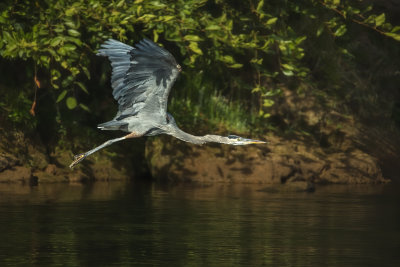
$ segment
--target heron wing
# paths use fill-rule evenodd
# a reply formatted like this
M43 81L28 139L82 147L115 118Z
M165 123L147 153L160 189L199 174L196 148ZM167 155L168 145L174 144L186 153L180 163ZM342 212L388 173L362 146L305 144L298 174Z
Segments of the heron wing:
M111 62L112 68L112 73L111 82L113 90L113 96L118 101L119 107L119 111L115 119L119 120L126 117L136 115L140 112L146 112L153 113L158 112L165 117L167 108L168 96L172 86L179 73L178 66L174 58L168 51L147 39L142 40L134 47L122 43L113 39L109 39L101 46L98 55L107 56Z

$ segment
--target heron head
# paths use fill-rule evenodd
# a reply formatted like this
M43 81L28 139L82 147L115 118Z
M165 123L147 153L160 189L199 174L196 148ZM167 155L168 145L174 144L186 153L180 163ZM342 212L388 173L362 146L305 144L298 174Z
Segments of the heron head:
M249 139L234 135L230 135L226 138L228 138L230 144L235 145L241 145L258 144L266 143L268 142L257 140Z

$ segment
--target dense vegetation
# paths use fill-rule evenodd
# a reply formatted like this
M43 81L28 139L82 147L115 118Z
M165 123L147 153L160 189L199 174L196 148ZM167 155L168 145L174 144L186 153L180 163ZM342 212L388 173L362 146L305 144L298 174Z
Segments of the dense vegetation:
M201 0L116 1L102 0L5 0L0 5L0 47L1 91L0 106L2 119L23 127L28 131L39 131L42 138L60 144L82 134L90 134L90 128L111 118L116 109L109 86L110 67L106 60L95 56L96 51L104 40L112 38L133 44L145 36L167 47L183 66L183 72L171 95L170 108L180 125L187 129L196 126L200 132L207 128L244 132L252 130L256 133L281 126L285 115L273 109L285 95L281 92L287 89L299 94L312 95L325 107L346 114L356 115L364 118L379 114L390 117L393 124L400 123L400 100L398 92L400 61L394 58L399 55L400 29L398 16L399 6L393 1L354 1L333 0L281 1L249 0L245 1Z

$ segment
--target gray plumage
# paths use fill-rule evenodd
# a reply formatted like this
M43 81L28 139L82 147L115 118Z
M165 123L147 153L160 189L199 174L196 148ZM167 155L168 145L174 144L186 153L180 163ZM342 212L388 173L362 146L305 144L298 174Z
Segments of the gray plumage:
M87 152L75 156L74 160L70 166L71 168L93 153L116 142L129 138L144 136L150 136L162 134L169 134L183 141L190 142L196 144L203 144L209 142L214 142L235 145L242 145L264 143L263 141L248 139L232 135L226 137L215 135L195 136L182 131L177 125L171 114L167 113L167 105L169 93L182 68L176 62L174 58L168 51L147 39L142 40L134 47L125 44L109 38L102 46L97 55L108 57L112 65L111 85L113 89L113 96L118 103L119 107L116 116L110 121L98 125L98 128L104 130L121 130L129 133L128 135L110 140L95 148Z

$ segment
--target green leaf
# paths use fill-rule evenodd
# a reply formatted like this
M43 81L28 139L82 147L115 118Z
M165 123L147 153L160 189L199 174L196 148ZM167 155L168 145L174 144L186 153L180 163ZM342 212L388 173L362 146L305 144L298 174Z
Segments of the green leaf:
M303 41L307 39L307 36L302 36L295 39L295 41L296 45L300 45Z
M61 65L64 69L68 69L69 67L68 63L66 62L68 61L63 61L62 60Z
M68 16L72 16L78 11L74 8L76 7L72 7L68 9L65 11L65 14Z
M56 69L51 69L51 79L53 80L57 80L61 75L61 73Z
M250 62L253 63L260 65L262 64L263 60L263 58L257 59L258 58L253 58L253 60L252 58Z
M264 107L271 107L274 103L275 102L271 99L264 99L263 104Z
M40 55L40 60L42 64L44 64L46 66L48 65L50 61L50 57L43 55L41 57Z
M318 28L316 35L317 37L321 35L321 34L324 30L325 29L325 25L323 24L321 24Z
M122 0L118 2L116 6L119 7L121 7L125 4L125 0Z
M396 26L392 28L391 32L394 33L400 30L400 26Z
M268 90L265 94L265 96L269 97L277 95L281 93L282 92L281 89L271 89L273 90Z
M289 70L282 70L282 73L286 76L293 76L294 75L293 71Z
M58 103L63 100L67 93L67 90L63 90L58 97L56 101L56 103Z
M275 24L278 18L276 17L272 18L271 18L267 20L266 25L270 25Z
M70 108L71 110L75 108L76 108L77 104L77 102L75 98L73 97L68 97L66 100L66 104L69 110Z
M287 69L288 70L294 70L294 67L292 65L286 64L281 64L283 68Z
M262 9L264 5L264 0L263 0L259 1L259 2L256 9L258 13L259 12L263 10Z
M335 36L339 37L345 34L347 30L346 25L342 25L335 31L334 35L335 33Z
M89 94L89 93L86 87L83 83L79 82L75 81L77 82L74 82L75 84L79 86L82 90L83 91L87 94Z
M54 29L55 32L61 34L62 34L64 30L64 26L62 25L56 25Z
M375 20L375 25L377 26L381 26L385 21L385 15L383 12L382 14L376 17Z
M72 83L75 78L73 75L70 75L68 76L64 79L63 80L61 83L62 87L65 87L63 88L67 87L72 84Z
M194 35L186 35L185 37L184 35L184 40L191 41L199 41L203 40L198 36Z
M70 29L69 28L68 33L70 36L77 37L81 35L79 31L78 33L78 31L74 29Z
M56 84L52 82L54 81L51 81L51 85L52 85L54 89L59 89L59 86Z
M50 41L50 46L54 47L55 46L59 45L63 39L63 38L59 36L54 38Z
M190 42L189 47L191 50L197 54L202 55L203 53L201 49L199 48L197 42Z
M81 66L81 68L88 79L90 79L91 78L90 73L87 67L83 66Z
M225 56L222 56L218 59L221 60L223 62L230 64L234 64L235 62L232 56L228 55L223 55Z
M70 20L66 20L65 22L65 26L66 25L70 28L77 28L74 22Z
M67 43L69 44L65 44L63 47L65 50L70 51L74 51L76 48L77 47L73 44Z
M392 33L386 33L384 34L398 41L400 41L400 34Z
M241 68L243 65L244 64L236 63L232 65L228 65L229 68Z
M90 109L85 105L81 103L78 105L84 110L88 112L90 112Z
M162 17L163 21L167 22L168 21L169 21L175 18L174 16L168 15L166 16L164 16Z
M75 76L79 74L80 72L78 68L76 67L72 67L68 69L71 71L71 72L73 76Z
M220 26L216 25L210 25L208 26L204 29L211 31L215 30L219 30L222 28Z
M153 33L153 42L157 42L159 37L159 34L158 33L154 28Z

